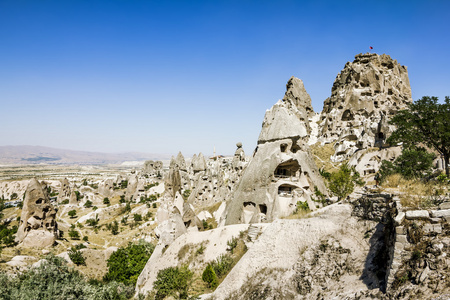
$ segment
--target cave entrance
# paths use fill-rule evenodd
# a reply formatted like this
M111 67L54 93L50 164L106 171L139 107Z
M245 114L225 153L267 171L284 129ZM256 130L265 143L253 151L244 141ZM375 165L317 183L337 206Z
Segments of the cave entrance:
M296 177L298 171L300 171L300 166L297 160L291 160L287 161L280 164L279 164L275 170L274 174L275 178L287 178Z
M285 184L283 184L278 187L278 195L283 196L291 196L293 195L293 191L299 187L291 185Z

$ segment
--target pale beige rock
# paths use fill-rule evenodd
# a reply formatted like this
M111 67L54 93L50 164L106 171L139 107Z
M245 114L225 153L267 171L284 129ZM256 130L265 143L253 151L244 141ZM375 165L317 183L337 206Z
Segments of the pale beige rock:
M337 76L333 85L331 96L325 100L321 118L319 134L319 141L326 143L336 142L335 147L335 153L332 157L332 161L341 161L349 158L358 150L376 146L384 146L387 139L395 128L387 122L398 110L406 108L407 104L412 102L410 85L406 66L402 66L385 54L381 55L368 53L356 55L354 62L348 62L342 71Z
M239 184L227 209L227 216L225 224L270 222L278 218L285 217L295 210L297 201L309 201L315 186L321 191L326 193L325 186L311 155L307 144L308 140L307 112L312 109L299 108L298 103L311 107L309 95L306 99L298 99L294 102L291 98L286 97L279 101L266 113L258 141L258 145L252 159L242 174ZM307 95L301 80L295 80L291 79L289 84L299 84L295 88L295 95ZM310 200L312 209L314 204Z
M136 286L136 292L146 294L152 290L154 282L160 270L170 267L174 267L181 264L183 260L179 258L180 249L186 246L192 245L192 251L195 252L202 244L204 248L203 254L194 256L194 261L190 263L190 269L201 270L205 267L207 263L215 259L221 255L227 252L227 242L233 237L237 237L240 231L245 231L249 225L241 224L239 225L234 225L201 232L188 232L179 236L168 248L163 244L159 243L156 247L152 255L138 278Z
M60 183L60 187L57 198L59 202L63 201L70 198L71 197L71 193L70 184L67 178L64 178Z
M57 228L57 224L55 220L56 215L56 211L50 203L46 190L36 179L31 179L26 190L19 227L16 236L16 242L23 242L24 246L42 248L53 245L56 238Z

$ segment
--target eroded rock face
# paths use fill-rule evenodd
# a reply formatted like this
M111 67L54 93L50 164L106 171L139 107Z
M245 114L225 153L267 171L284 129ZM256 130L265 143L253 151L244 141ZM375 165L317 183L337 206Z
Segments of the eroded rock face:
M58 199L60 202L70 198L71 197L71 193L70 184L67 178L65 178L61 181L60 186L60 187L58 195Z
M412 102L410 84L406 67L399 64L389 56L384 54L380 55L367 53L356 55L354 62L348 62L342 71L337 76L333 85L331 96L325 100L319 127L319 141L323 143L335 142L335 153L332 157L332 161L341 161L351 157L355 151L377 146L383 146L386 140L395 129L392 125L387 124L389 120L398 110L406 108L407 103Z
M307 143L310 131L309 122L309 115L313 114L310 98L305 89L301 80L296 78L291 78L287 85L287 91L284 98L276 103L271 109L266 112L258 142L257 148L252 159L243 173L236 191L227 210L226 224L262 222L270 222L277 218L289 215L295 210L297 201L308 201L310 208L314 209L314 204L310 198L315 186L321 191L325 191L324 183L312 158Z
M171 197L175 198L176 193L181 191L181 180L180 169L178 164L176 160L172 157L169 168L169 171L165 180L165 190Z
M42 248L53 245L56 238L57 228L57 224L55 220L56 215L56 211L51 204L45 189L42 186L36 179L32 179L29 183L25 195L19 228L16 237L16 242L22 242L25 246Z
M156 176L159 174L161 174L163 168L163 164L162 161L158 161L148 160L149 161L145 161L142 170L142 174L146 174L152 176Z

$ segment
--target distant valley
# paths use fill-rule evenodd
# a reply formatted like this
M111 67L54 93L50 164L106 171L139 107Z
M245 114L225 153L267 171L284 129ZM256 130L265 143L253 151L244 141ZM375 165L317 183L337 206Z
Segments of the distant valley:
M33 146L25 145L23 146L0 146L0 165L10 165L49 164L105 164L120 164L127 161L163 160L170 159L170 154L155 154L134 152L120 153L106 153L68 150L39 146Z

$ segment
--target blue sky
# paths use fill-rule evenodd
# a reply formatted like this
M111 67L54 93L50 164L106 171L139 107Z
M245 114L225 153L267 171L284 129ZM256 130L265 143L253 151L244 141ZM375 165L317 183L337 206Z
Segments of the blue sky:
M293 75L302 79L317 111L321 111L323 102L330 94L334 79L348 61L373 46L376 53L385 53L407 66L414 100L428 94L442 98L450 93L450 58L448 54L450 43L450 1L245 1L81 1L43 1L0 0L0 145L39 145L66 149L109 152L138 151L152 153L176 153L180 150L187 155L200 152L212 154L214 145L218 153L232 154L239 140L248 154L255 148L265 111L284 95L286 81Z

